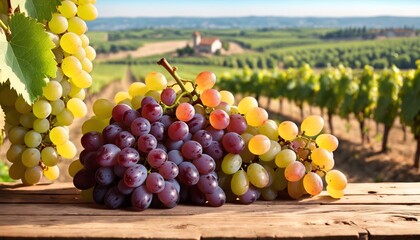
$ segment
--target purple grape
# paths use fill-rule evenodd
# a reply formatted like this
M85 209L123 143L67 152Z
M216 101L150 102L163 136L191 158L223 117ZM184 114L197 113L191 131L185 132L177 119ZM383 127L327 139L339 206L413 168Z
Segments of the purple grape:
M167 128L175 121L170 117L172 116L167 115L163 115L161 119L160 118L159 122L163 123L164 127L165 130L169 129Z
M104 128L102 132L102 136L104 141L104 143L114 143L114 141L119 132L123 131L122 127L117 124L111 124Z
M96 185L93 190L92 195L94 202L100 204L104 204L104 199L107 192L109 188L108 186Z
M196 141L190 140L192 141L189 141L185 142L181 148L181 152L183 157L188 160L193 160L199 158L202 154L202 146Z
M159 199L165 207L171 208L176 206L176 204L179 198L179 192L178 192L173 184L174 183L168 182L166 180L164 189L160 192L158 193L158 197Z
M147 191L146 186L143 185L135 189L132 194L131 199L131 203L134 209L138 211L141 211L147 209L150 205L152 201L153 195L153 194Z
M84 168L92 171L96 171L100 166L96 161L96 152L88 152L84 150L83 150L80 155L79 158L81 162L84 166Z
M218 186L214 192L209 194L205 194L205 196L207 200L209 205L215 207L219 207L223 205L226 201L226 195L222 188L219 187Z
M141 164L135 164L137 165L127 168L127 169L124 174L124 177L123 177L125 184L129 187L138 187L143 184L146 179L147 175L147 169Z
M160 149L154 149L150 151L147 156L147 161L151 167L156 168L156 169L160 167L168 160L168 156L166 152L164 150Z
M228 126L227 129L230 132L236 132L234 133L240 134L244 133L247 129L248 126L246 121L245 117L239 114L233 114L231 115L230 116L230 121Z
M113 171L116 176L121 178L125 175L124 174L128 167L122 166L117 162L118 163L114 165L113 167Z
M167 148L162 142L158 142L156 148L159 149L163 150L163 151L167 152Z
M140 156L139 152L136 149L128 147L123 149L119 152L117 159L118 164L122 166L127 167L133 166L140 160Z
M192 139L192 135L189 131L186 136L185 136L183 140L184 142L188 141Z
M176 179L172 179L165 181L168 182L172 183L175 188L177 191L179 193L181 189L181 187L179 183Z
M252 186L250 186L245 194L239 196L239 201L242 203L246 204L250 204L256 201L260 196L260 191L254 187Z
M109 185L113 183L115 179L115 175L113 171L113 167L102 167L97 170L96 169L95 177L96 183L100 185Z
M205 130L199 130L193 134L192 140L196 141L201 144L202 147L204 148L208 147L211 143L212 141L212 137L209 132L208 132Z
M137 118L142 116L141 115L138 111L131 109L125 112L123 116L122 123L127 127L131 127L132 122Z
M106 193L104 197L104 201L105 205L109 208L115 209L120 207L124 204L125 200L125 195L119 192L117 188L118 187L111 187Z
M141 114L143 118L145 118L151 122L155 122L159 120L162 116L163 114L163 110L161 106L157 103L149 103L141 107Z
M127 186L122 178L118 182L117 187L120 192L125 195L128 195L132 193L133 192L135 188Z
M189 128L189 131L193 134L199 130L204 128L206 124L206 119L203 115L199 114L194 114L193 118L189 121L188 120L187 124Z
M158 193L160 192L164 189L165 185L165 181L163 177L159 173L155 172L153 172L147 176L145 185L146 185L148 191L152 193Z
M81 190L85 190L95 186L95 173L90 170L83 168L77 172L73 178L73 183L76 188Z
M187 135L189 131L188 125L185 122L181 121L175 121L169 126L168 131L169 138L175 141L183 140Z
M235 154L240 154L243 150L245 146L245 143L242 137L237 133L233 132L228 132L230 133L225 134L222 139L222 144L225 150L230 153Z
M208 175L201 175L199 180L197 184L198 189L202 192L206 194L210 194L214 192L217 188L218 187L218 183L217 179L214 175L210 174L206 174Z
M96 157L96 162L101 166L106 167L115 165L115 164L117 161L117 156L120 151L120 148L113 144L106 144L104 145L98 149Z
M172 150L168 152L168 160L175 163L177 165L179 165L182 161L183 163L183 158L181 152L178 150Z
M220 160L223 158L224 154L222 146L218 141L212 141L212 143L208 147L204 149L204 152L212 157L215 161Z
M150 96L147 96L143 98L141 102L141 107L143 107L147 104L151 103L155 104L153 103L157 103L157 102L154 98Z
M202 175L208 174L214 171L216 167L216 164L213 158L210 156L206 154L202 154L202 156L196 159L192 162L196 167L200 174L204 174Z
M183 184L190 186L197 184L197 183L199 180L199 173L196 167L190 162L183 162L178 165L179 171L179 173L177 179Z
M182 146L184 143L184 141L180 140L177 141L169 139L166 141L167 150L168 149L169 151L174 150L180 150Z
M151 128L150 122L146 119L141 117L134 119L132 123L130 128L131 132L134 136L140 136L146 134L150 132Z
M89 151L95 151L99 149L104 143L103 140L102 135L101 133L92 131L87 133L82 136L81 141L83 148Z
M200 191L197 186L191 186L190 189L190 199L193 204L199 205L201 206L205 204L206 202L206 198L205 194Z
M119 132L115 139L115 145L122 149L135 146L134 145L136 140L135 138L130 132L126 131Z
M167 88L163 90L162 89L161 96L161 100L165 105L170 106L174 104L177 96L175 91L171 88Z
M131 109L128 105L124 104L119 104L115 106L112 111L112 118L117 122L122 122L125 112Z
M169 180L176 178L178 176L179 172L178 166L173 162L171 161L167 161L159 167L159 172L163 177L164 179Z
M150 134L152 134L158 141L162 141L164 139L165 133L165 128L163 123L159 122L155 122L150 125Z
M156 139L153 135L149 134L142 134L138 139L138 148L141 152L146 153L147 153L156 148L157 144L157 140Z
M220 141L222 138L224 134L224 131L222 130L218 130L212 127L213 126L208 126L206 129L207 132L212 136L212 140L215 141Z

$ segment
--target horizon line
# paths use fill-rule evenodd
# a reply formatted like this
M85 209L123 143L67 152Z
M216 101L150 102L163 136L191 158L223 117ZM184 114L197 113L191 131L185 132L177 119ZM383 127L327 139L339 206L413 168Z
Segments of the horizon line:
M103 17L99 16L98 19L103 18L245 18L249 17L262 18L371 18L388 17L409 18L420 18L420 15L414 16L389 15L361 16L307 16L287 16L267 15L246 15L242 16L105 16Z

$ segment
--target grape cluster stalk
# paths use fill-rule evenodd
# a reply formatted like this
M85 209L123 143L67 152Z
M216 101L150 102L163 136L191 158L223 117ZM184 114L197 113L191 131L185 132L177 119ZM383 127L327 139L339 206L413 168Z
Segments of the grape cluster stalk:
M259 106L257 100L252 97L243 97L236 106L234 93L214 88L217 79L214 73L207 71L199 73L194 81L181 78L178 74L178 69L170 65L164 58L157 63L166 69L174 80L174 84L168 84L167 78L162 73L154 72L147 74L145 83L137 82L131 84L127 91L118 92L113 101L106 99L98 99L93 106L94 116L85 122L82 127L83 135L81 142L84 149L77 160L70 165L69 171L75 186L82 191L83 195L99 204L104 204L110 208L130 207L139 211L152 207L174 208L178 203L184 203L217 207L229 202L253 203L258 199L273 200L284 193L295 199L308 195L314 196L320 194L326 185L326 189L333 198L342 198L347 182L345 175L337 170L332 170L334 166L333 151L337 149L339 143L336 137L330 134L322 133L324 122L321 117L313 115L306 118L299 127L291 121L277 122L269 118L267 111Z
M62 158L73 159L77 153L75 145L69 138L69 127L73 122L74 118L84 117L87 113L88 109L83 101L86 93L85 89L91 86L92 80L90 73L92 69L92 62L96 56L96 52L89 44L89 39L85 34L87 30L86 22L97 18L97 10L94 4L97 0L63 0L50 20L44 25L54 45L53 51L58 68L55 79L45 78L46 84L43 88L43 94L30 106L21 95L17 95L15 91L9 91L10 86L3 85L0 90L2 106L5 106L7 135L11 143L10 147L7 152L7 158L12 164L9 170L10 177L16 180L21 179L24 184L32 185L40 182L44 176L51 181L59 178L59 169L57 165Z

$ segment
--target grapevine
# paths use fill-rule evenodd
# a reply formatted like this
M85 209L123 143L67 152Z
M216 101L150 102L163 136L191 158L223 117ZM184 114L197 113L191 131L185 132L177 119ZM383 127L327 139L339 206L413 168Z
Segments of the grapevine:
M32 185L41 181L43 176L50 180L56 180L59 176L59 169L57 165L62 158L72 159L77 153L75 145L69 138L69 126L73 123L73 119L83 117L87 114L87 107L83 101L86 93L85 89L93 83L90 74L92 70L92 62L96 56L95 51L89 44L89 40L85 34L87 30L85 21L94 20L97 16L97 11L94 5L95 0L77 1L65 0L61 1L34 1L32 7L14 6L9 2L8 21L1 24L5 34L0 34L2 39L1 44L7 49L13 49L13 53L5 51L0 58L2 70L8 73L5 79L0 79L1 84L0 88L1 96L0 103L6 115L6 135L12 144L7 152L7 158L12 164L9 170L10 177L16 180L21 179L24 184ZM26 27L29 33L20 31ZM11 56L16 62L8 62Z
M194 81L181 78L176 67L172 67L164 58L157 63L164 67L173 78L174 83L170 85L162 73L152 72L147 75L144 83L134 82L129 87L128 92L120 92L113 102L106 99L98 99L93 106L94 116L85 122L81 141L84 148L78 159L70 165L69 172L76 187L82 190L83 195L110 208L119 208L128 204L135 210L142 210L152 207L173 208L179 203L188 203L218 207L227 202L238 202L249 204L260 198L267 200L275 200L279 194L286 192L292 198L297 199L307 195L317 196L325 187L322 178L325 177L326 189L333 198L342 198L347 182L345 175L337 170L332 170L334 166L333 152L339 146L336 136L322 133L324 122L321 117L313 115L306 118L299 128L295 123L288 121L278 123L270 119L265 109L260 107L258 101L252 97L244 97L235 106L233 93L224 90L220 91L215 89L216 77L212 72L201 72Z

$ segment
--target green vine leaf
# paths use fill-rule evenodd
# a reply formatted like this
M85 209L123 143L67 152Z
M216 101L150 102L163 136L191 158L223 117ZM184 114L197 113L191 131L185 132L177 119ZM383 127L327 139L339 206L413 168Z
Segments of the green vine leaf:
M22 95L26 102L31 103L42 94L42 88L45 84L45 77L55 77L57 66L52 49L54 45L45 31L43 25L37 22L33 19L27 17L23 14L16 14L12 16L10 23L10 28L12 35L10 42L7 41L5 35L0 34L0 84L10 80L10 85L17 93Z
M13 9L15 9L19 6L21 12L25 12L29 17L34 18L41 22L41 21L46 20L50 20L52 16L52 13L56 12L59 5L61 5L61 1L59 0L14 0L13 2L12 0L12 5Z

